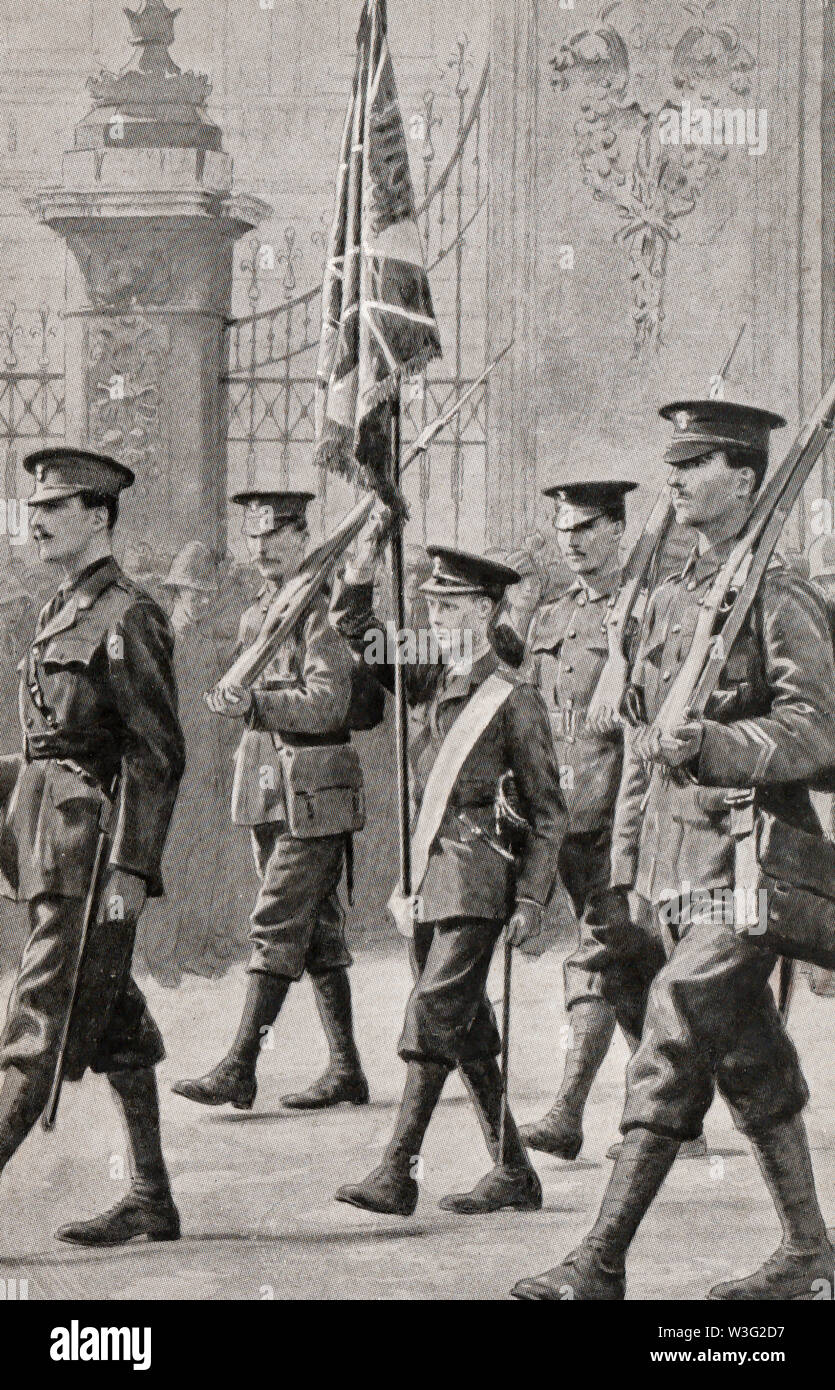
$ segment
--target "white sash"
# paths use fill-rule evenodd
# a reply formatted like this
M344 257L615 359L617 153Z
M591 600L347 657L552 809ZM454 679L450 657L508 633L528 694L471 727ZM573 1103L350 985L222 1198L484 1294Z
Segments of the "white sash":
M412 882L412 896L405 899L398 889L394 890L388 903L399 932L407 937L413 935L413 923L422 917L419 894L427 871L431 848L443 821L455 783L464 764L478 740L514 689L512 683L493 673L481 685L459 713L446 735L436 757L425 788L411 842Z

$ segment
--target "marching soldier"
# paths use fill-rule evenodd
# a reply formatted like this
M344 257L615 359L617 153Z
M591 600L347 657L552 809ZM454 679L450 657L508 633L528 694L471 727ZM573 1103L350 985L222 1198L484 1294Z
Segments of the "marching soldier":
M135 925L147 896L161 895L160 859L185 760L172 665L173 637L164 613L118 568L111 546L120 492L134 482L131 471L108 457L64 446L31 454L23 464L37 479L29 502L31 531L42 561L63 576L60 589L41 612L30 648L21 665L20 714L24 739L23 757L2 759L8 805L0 850L3 893L29 903L29 934L13 988L0 1045L0 1170L5 1166L45 1108L70 1003L101 824L113 824L105 877L72 1017L63 1076L79 1080L87 1068L106 1074L123 1112L134 1162L129 1194L106 1214L59 1230L59 1239L82 1245L117 1245L143 1234L154 1240L177 1239L180 1227L161 1148L155 1067L164 1055L162 1039L130 971Z
M323 1076L305 1091L281 1098L288 1108L317 1109L342 1103L367 1104L370 1095L354 1039L348 967L353 963L344 938L344 915L338 896L349 836L362 825L362 783L357 755L350 743L353 656L348 645L329 623L327 597L321 596L250 691L221 684L209 696L210 709L228 718L247 720L237 753L232 803L233 822L250 828L260 888L251 921L247 992L238 1032L227 1055L203 1078L177 1081L173 1092L204 1105L251 1109L256 1095L256 1065L264 1038L277 1018L291 984L308 971L331 1055ZM239 492L231 500L244 508L244 531L250 556L265 581L257 600L241 619L238 649L243 650L256 641L276 592L300 570L308 539L306 512L312 493L255 491Z
M415 1168L427 1128L449 1072L457 1066L475 1106L495 1167L470 1192L443 1198L442 1208L468 1214L508 1208L540 1209L542 1190L508 1111L500 1152L502 1080L496 1059L501 1043L485 987L493 951L508 917L510 942L519 945L541 932L543 910L553 887L565 817L547 715L535 689L498 676L498 658L489 641L491 623L507 585L518 582L518 574L504 565L448 548L430 547L434 574L421 588L428 598L430 626L446 659L407 668L407 691L418 723L410 741L413 801L418 812L413 835L414 901L397 903L400 929L410 936L414 984L398 1049L408 1070L398 1120L381 1165L361 1182L341 1187L336 1199L381 1214L412 1215L419 1196ZM371 577L384 530L372 519L348 572L335 621L390 687L393 667L375 660L366 636L380 627L371 609ZM512 770L523 811L532 828L518 864L513 901L509 900L508 865L483 838L492 827L498 779ZM455 636L473 638L466 659L455 659Z
M622 978L612 1002L642 1039L628 1067L622 1145L594 1229L559 1267L516 1285L513 1295L524 1300L611 1300L625 1297L625 1253L684 1141L697 1136L717 1086L739 1127L749 1138L783 1226L783 1244L756 1274L714 1288L713 1298L755 1300L809 1296L816 1279L832 1280L834 1260L816 1195L808 1143L801 1112L809 1097L796 1051L784 1028L769 985L776 957L725 921L725 912L677 916L669 909L694 885L711 893L734 888L734 789L754 788L758 805L804 831L820 834L806 785L830 772L835 762L835 665L826 611L811 587L775 558L768 569L745 627L727 657L722 679L704 719L689 719L664 741L651 725L694 639L701 603L744 526L766 471L770 431L785 423L779 416L724 401L673 404L660 412L676 426L666 457L677 522L695 527L699 541L682 572L656 587L647 609L626 700L641 724L628 742L613 831L611 904L597 933L603 946L588 956L604 973L604 991L622 962L658 959L662 941L667 958L644 991L627 1000ZM630 918L627 890L633 888L637 905Z
M637 485L629 481L569 482L544 489L544 496L555 499L555 523L561 556L577 578L564 595L538 610L529 631L524 676L539 689L548 711L570 824L560 850L559 871L581 924L589 896L607 888L609 883L612 820L623 760L623 735L618 726L599 731L586 728L586 713L608 655L606 608L620 582L620 548L625 522L625 498ZM571 1037L561 1087L553 1106L539 1122L521 1127L521 1137L528 1146L573 1161L583 1143L582 1118L590 1089L610 1046L616 1022L614 1007L603 998L600 973L588 970L577 951L564 964L565 1005L571 1020ZM580 925L580 945L585 944L590 929Z

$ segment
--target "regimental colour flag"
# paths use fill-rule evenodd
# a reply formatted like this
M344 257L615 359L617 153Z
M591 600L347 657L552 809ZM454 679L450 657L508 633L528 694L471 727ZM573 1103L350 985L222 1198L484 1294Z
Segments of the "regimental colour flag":
M322 324L316 387L316 463L354 477L360 463L371 486L379 486L387 469L388 419L402 380L418 373L442 351L419 235L406 138L387 39L384 0L365 0L358 36L356 70L341 143L335 210L323 287Z

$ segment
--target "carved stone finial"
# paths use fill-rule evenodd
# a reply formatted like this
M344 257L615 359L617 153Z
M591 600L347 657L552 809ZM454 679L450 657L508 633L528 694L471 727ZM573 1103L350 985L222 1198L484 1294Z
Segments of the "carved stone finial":
M179 69L167 52L174 40L174 22L181 10L170 10L162 0L143 0L140 8L134 11L126 7L124 12L130 23L132 32L131 43L140 50L136 65L139 71L150 73L180 73Z
M124 8L131 27L130 41L135 51L132 61L117 73L101 71L89 79L87 84L95 99L96 109L78 125L76 148L95 148L117 142L124 146L221 148L221 132L206 118L205 109L211 85L206 74L182 71L170 56L169 47L174 41L174 22L181 10L168 8L164 0L143 0L138 9ZM119 117L115 128L110 123L113 115Z

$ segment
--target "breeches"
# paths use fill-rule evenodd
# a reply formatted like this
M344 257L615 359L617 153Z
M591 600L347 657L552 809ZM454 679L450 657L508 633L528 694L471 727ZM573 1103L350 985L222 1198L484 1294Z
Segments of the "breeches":
M675 942L665 941L667 960L648 983L618 981L618 971L605 972L604 989L627 1029L640 1028L641 1041L627 1068L625 1108L621 1127L624 1132L638 1126L684 1140L698 1136L716 1087L728 1104L738 1129L753 1134L791 1117L805 1105L809 1095L796 1050L780 1018L769 983L777 958L719 922L691 924ZM656 950L660 928L650 903L638 897L634 919Z
M77 1081L88 1067L96 1072L142 1069L156 1065L165 1055L161 1035L150 1014L144 996L130 974L135 925L111 921L94 924L90 937L68 1044L65 1078ZM0 1045L0 1068L15 1067L24 1072L51 1072L56 1060L71 994L73 977L79 951L84 905L83 900L44 893L29 902L29 933L10 999Z
M437 1061L452 1066L499 1054L501 1043L494 1013L486 993L487 978L493 951L503 926L501 921L459 917L433 923L416 924L410 955L415 984L409 999L398 1051L403 1060Z
M559 856L559 871L564 885L572 901L579 923L578 946L565 960L563 966L565 1007L569 1009L581 1002L602 998L602 979L599 972L590 970L584 965L582 955L584 948L592 942L591 933L584 920L584 913L589 894L596 890L606 888L609 880L611 839L608 828L601 832L577 835L567 834L562 843Z
M343 867L344 836L300 840L265 825L252 829L253 850L261 884L251 917L249 970L299 980L306 969L313 975L353 964L344 938L344 914L337 895Z

